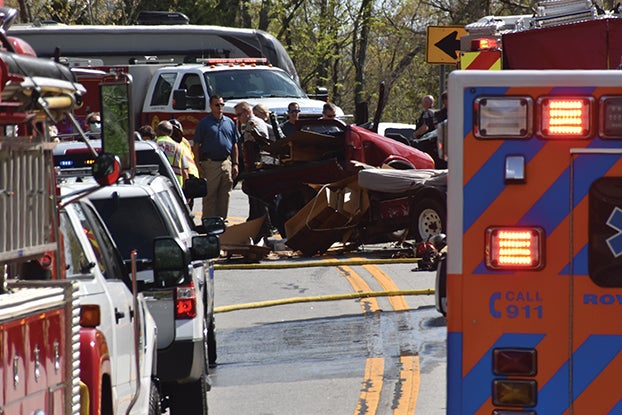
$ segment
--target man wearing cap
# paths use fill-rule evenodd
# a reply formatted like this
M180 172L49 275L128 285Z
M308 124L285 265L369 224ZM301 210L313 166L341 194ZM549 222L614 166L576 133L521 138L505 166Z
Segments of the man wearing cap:
M198 167L195 161L191 143L184 137L183 127L179 120L171 119L170 122L173 128L172 136L171 136L174 141L181 145L182 155L186 158L188 166L188 172L189 176L199 177L199 172Z
M183 156L181 146L171 138L173 127L170 121L161 121L156 127L156 143L165 154L181 186L183 187L184 181L188 176L188 165L187 160Z

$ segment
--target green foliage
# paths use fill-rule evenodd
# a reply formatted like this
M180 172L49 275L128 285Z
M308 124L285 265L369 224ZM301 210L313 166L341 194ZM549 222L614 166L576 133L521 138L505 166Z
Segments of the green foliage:
M290 54L299 73L303 88L310 92L318 86L327 87L332 101L344 108L344 112L354 114L356 99L368 102L370 115L374 113L378 99L378 87L381 82L385 83L387 92L383 120L399 122L413 122L419 112L421 97L426 94L439 95L442 85L439 66L425 63L427 25L457 25L473 22L488 14L530 14L533 2L525 0L374 0L262 0L6 0L5 5L19 8L21 22L51 19L68 24L133 24L139 10L159 10L178 11L188 15L192 24L202 24L258 28L270 32L282 42ZM365 14L367 2L371 8L369 15ZM446 66L447 73L453 68Z

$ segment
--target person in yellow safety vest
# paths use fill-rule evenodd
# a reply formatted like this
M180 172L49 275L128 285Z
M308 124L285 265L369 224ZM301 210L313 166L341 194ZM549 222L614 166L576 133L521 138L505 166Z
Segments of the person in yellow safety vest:
M181 186L183 187L184 182L188 177L188 163L186 159L183 155L181 145L174 141L171 136L173 132L173 128L170 122L165 120L160 122L156 127L156 143L164 152Z
M182 153L187 160L188 164L188 172L189 176L200 177L198 167L194 158L194 154L192 150L192 144L184 136L183 126L182 126L181 122L175 119L171 119L170 121L173 127L172 137L174 141L180 144L182 148Z

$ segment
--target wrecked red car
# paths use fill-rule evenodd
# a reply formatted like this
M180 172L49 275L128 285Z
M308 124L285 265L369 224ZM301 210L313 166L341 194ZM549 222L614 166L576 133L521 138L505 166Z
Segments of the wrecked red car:
M255 168L242 174L242 189L247 195L261 199L270 207L270 220L282 235L290 240L287 244L308 254L324 251L324 247L307 249L290 245L293 235L289 235L285 224L315 198L323 185L346 183L350 188L359 189L357 177L360 170L373 168L388 167L387 171L403 170L404 174L392 174L391 181L402 180L407 182L405 186L396 186L397 191L392 191L379 182L384 174L374 181L373 189L362 189L365 199L364 213L360 209L354 224L351 216L347 221L347 238L354 243L381 242L396 239L395 230L411 230L412 239L423 239L444 230L446 213L446 181L436 175L433 185L412 175L408 172L434 169L434 161L428 154L395 140L377 134L360 126L344 124L337 120L322 119L299 121L297 132L262 149L267 156ZM344 234L343 229L336 225L337 231L333 239ZM322 203L331 204L331 194L327 194ZM342 200L331 208L338 209Z

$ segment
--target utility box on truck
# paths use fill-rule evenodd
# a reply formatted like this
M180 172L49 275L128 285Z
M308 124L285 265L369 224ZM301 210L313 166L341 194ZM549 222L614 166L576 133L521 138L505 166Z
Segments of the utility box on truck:
M30 281L8 284L8 291L0 294L0 366L3 374L0 378L3 390L0 394L0 413L23 415L41 413L61 415L70 414L78 414L80 409L79 392L79 362L77 358L79 354L79 304L76 285L68 281Z

